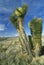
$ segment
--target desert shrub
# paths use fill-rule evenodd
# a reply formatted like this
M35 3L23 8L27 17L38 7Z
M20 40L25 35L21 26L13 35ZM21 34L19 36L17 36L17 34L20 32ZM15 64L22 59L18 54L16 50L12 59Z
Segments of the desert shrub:
M0 65L29 65L31 61L31 60L30 56L26 53L24 53L21 49L20 45L18 46L19 45L15 46L15 43L13 47L12 44L10 47L5 50L3 46L5 45L1 44L0 45L0 53L1 51L0 56ZM8 53L6 52L9 51ZM15 52L14 53L14 51L15 51Z
M21 52L19 53L15 56L15 65L26 65L30 64L31 61L29 55L28 56L25 52L25 54Z
M31 65L44 65L44 56L40 56L42 57L37 57L32 60Z

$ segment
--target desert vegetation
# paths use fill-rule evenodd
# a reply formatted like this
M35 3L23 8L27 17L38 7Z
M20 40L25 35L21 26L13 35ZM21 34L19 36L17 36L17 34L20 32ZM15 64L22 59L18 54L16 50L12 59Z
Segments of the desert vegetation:
M41 40L42 36L41 33L42 35L42 19L40 18L33 18L28 24L29 29L30 27L31 32L31 36L27 36L24 30L23 24L23 20L25 16L25 15L27 12L27 6L28 5L24 4L20 7L16 8L10 16L10 21L13 25L15 29L16 27L17 34L18 32L18 37L14 38L13 37L10 41L10 38L0 39L0 65L44 65L44 55L41 54L42 50L41 52L42 46L42 38Z

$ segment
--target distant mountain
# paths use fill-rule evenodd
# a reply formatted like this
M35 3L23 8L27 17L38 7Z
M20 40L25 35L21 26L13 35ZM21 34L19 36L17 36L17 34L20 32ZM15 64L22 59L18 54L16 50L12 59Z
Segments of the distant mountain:
M0 41L9 40L17 39L19 37L0 37Z

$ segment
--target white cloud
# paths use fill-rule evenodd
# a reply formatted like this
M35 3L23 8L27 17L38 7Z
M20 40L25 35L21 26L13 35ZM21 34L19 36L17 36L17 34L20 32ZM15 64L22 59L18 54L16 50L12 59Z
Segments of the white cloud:
M12 10L13 9L2 7L0 7L0 12L11 12Z
M4 24L0 24L0 31L4 31L5 29L5 25Z

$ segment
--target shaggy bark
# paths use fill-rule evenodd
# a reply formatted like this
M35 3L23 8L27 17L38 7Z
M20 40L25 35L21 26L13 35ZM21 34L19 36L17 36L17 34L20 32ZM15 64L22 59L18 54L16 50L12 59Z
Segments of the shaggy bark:
M19 32L19 37L22 43L23 47L24 48L25 48L28 54L32 55L30 48L29 42L24 30L22 23L22 19L20 18L18 18L19 28L18 30L17 28L18 34Z
M42 27L42 20L39 18L35 18L30 21L32 22L29 22L29 26L31 31L32 37L32 41L33 43L35 56L39 56L42 44L41 43L41 39Z

